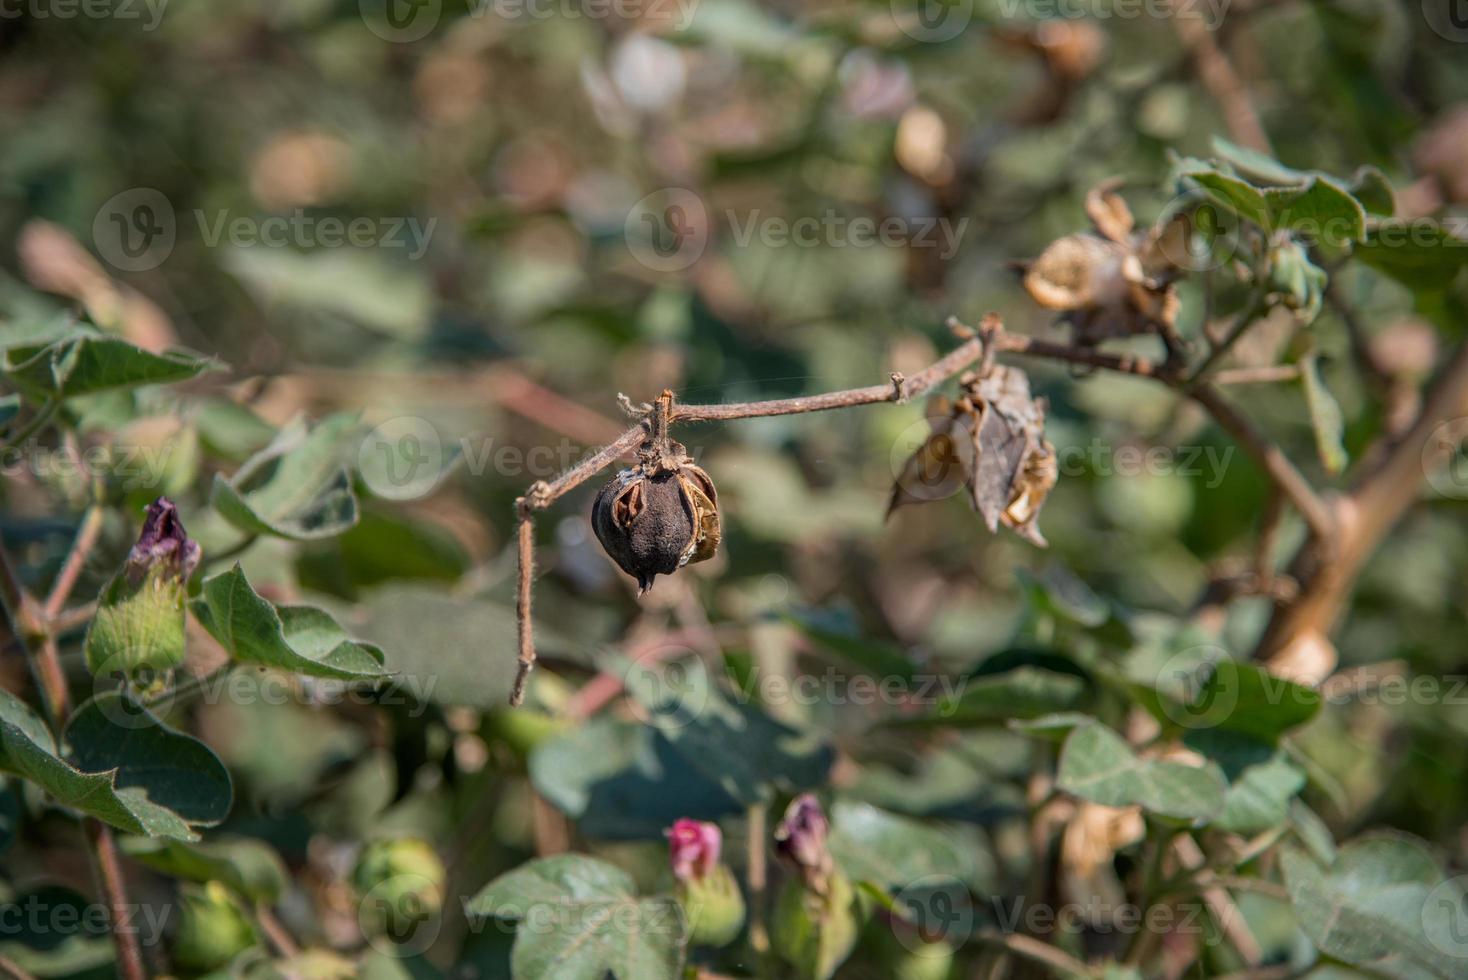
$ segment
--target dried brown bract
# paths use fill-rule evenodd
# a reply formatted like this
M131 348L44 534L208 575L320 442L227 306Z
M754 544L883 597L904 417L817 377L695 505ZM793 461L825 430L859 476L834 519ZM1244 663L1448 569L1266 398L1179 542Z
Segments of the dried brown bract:
M716 553L721 531L716 489L708 474L693 463L684 446L668 437L666 427L666 405L671 396L667 393L649 418L649 437L640 448L636 465L619 473L599 491L593 506L592 526L605 551L623 570L637 579L640 595L650 589L657 574L671 574L686 565L708 559Z
M947 414L932 418L930 436L907 462L894 487L887 515L903 505L945 496L943 486L955 491L960 484L969 490L970 500L992 532L1002 523L1038 546L1047 546L1036 524L1045 499L1058 478L1057 457L1053 446L1044 436L1045 401L1031 397L1027 375L1019 369L994 365L982 376L970 374L961 378L965 394L948 408Z
M1158 332L1172 348L1179 303L1173 284L1185 271L1187 219L1179 215L1145 230L1138 231L1127 203L1114 191L1114 181L1099 185L1087 195L1086 209L1096 231L1065 236L1051 243L1034 261L1019 265L1027 292L1043 307L1063 311L1075 330L1075 342L1089 346L1111 338Z

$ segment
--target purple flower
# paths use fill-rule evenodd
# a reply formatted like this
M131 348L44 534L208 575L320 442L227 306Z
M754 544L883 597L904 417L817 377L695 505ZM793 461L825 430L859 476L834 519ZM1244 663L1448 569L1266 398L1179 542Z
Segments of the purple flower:
M142 532L126 558L129 578L139 582L150 571L157 568L180 582L187 581L201 560L201 546L188 537L175 504L165 497L160 497L148 506Z
M792 800L774 834L777 852L798 868L811 888L824 893L824 884L832 869L832 860L827 848L829 823L817 798L813 794L805 793Z
M712 871L719 861L722 840L720 830L716 824L680 817L666 833L669 839L671 863L674 875L679 881L702 879Z

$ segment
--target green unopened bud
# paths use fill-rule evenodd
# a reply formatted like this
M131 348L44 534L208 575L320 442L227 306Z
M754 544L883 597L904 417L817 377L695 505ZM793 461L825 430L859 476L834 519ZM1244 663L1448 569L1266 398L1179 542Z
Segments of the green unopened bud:
M189 885L182 886L180 893L181 911L173 952L174 958L180 965L200 971L211 970L226 964L236 955L257 942L256 931L242 904L219 881L209 881L201 887Z
M173 502L161 497L149 506L141 535L130 552L124 567L102 590L96 614L84 643L88 668L97 676L119 674L132 681L145 674L171 670L182 662L184 655L186 581L200 561L200 547L188 537Z
M826 889L824 896L808 888L803 880L793 878L786 882L777 901L772 937L773 947L778 955L793 968L792 975L800 980L827 980L850 954L858 936L859 924L854 890L846 877L833 869L823 878Z
M353 872L353 883L362 899L359 920L365 932L388 931L393 937L408 937L422 924L438 915L442 908L445 871L442 862L428 843L415 837L373 841L364 848Z
M678 880L675 890L677 898L684 910L689 928L690 943L696 946L722 947L733 941L743 928L746 911L744 899L734 875L726 865L717 864L702 876Z

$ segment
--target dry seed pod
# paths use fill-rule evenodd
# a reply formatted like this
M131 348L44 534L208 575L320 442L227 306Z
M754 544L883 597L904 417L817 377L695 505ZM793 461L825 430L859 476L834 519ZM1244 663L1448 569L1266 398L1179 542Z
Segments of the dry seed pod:
M891 497L888 514L900 506L938 496L913 493L908 483L920 472L931 471L941 463L945 479L952 468L960 467L971 502L992 532L1002 523L1039 547L1047 544L1036 525L1041 507L1058 476L1056 451L1043 434L1045 407L1043 400L1031 398L1027 376L1019 369L995 365L984 378L969 376L964 379L965 396L953 404L949 417L931 419L932 434L904 468Z
M650 589L657 574L671 574L685 565L713 557L721 536L716 489L707 473L693 463L683 446L664 437L645 444L637 465L622 471L600 490L593 506L592 523L599 542L620 568L637 579L640 595Z

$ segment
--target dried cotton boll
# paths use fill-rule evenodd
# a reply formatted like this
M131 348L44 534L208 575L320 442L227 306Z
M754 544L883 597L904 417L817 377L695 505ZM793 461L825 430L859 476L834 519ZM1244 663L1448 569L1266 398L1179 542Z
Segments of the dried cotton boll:
M721 533L716 490L709 474L694 464L682 445L662 437L661 445L644 446L638 465L622 471L602 488L593 504L592 527L604 550L623 570L638 580L639 596L649 590L658 574L670 575L686 565L706 560L715 554Z

